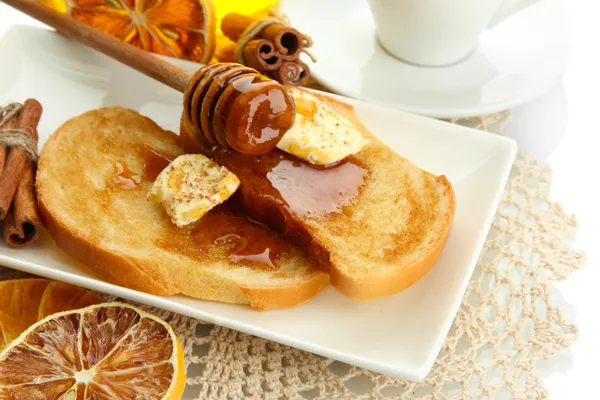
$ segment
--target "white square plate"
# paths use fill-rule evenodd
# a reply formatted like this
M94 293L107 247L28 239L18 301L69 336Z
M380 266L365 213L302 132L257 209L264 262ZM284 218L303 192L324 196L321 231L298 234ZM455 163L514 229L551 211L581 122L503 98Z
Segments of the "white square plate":
M486 237L516 153L516 144L510 139L345 98L344 100L354 105L358 115L368 128L391 147L423 168L437 174L445 174L454 186L457 202L455 221L446 246L436 267L414 286L392 297L360 303L344 298L330 287L308 303L294 308L258 313L247 307L199 300L183 296L162 297L150 295L103 282L63 253L44 234L39 244L15 251L0 243L0 264L188 315L389 375L415 380L425 377L431 368L455 316ZM41 144L67 119L88 110L109 105L119 105L135 109L152 118L163 127L177 132L182 101L180 94L102 55L44 29L18 26L9 29L0 40L0 54L4 54L0 76L0 103L35 97L44 105L44 111L39 128ZM198 65L181 62L184 67L194 70Z

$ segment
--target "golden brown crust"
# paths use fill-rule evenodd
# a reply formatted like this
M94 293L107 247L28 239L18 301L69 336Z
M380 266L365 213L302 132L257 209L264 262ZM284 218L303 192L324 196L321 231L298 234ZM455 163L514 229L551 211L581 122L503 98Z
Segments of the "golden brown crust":
M175 294L179 292L167 282L161 282L145 272L139 260L133 261L121 255L110 252L78 236L62 223L55 219L44 203L43 197L41 194L38 198L38 204L44 225L57 246L76 260L92 270L111 283L152 294L165 296Z
M398 266L396 273L388 276L378 276L367 279L360 279L346 274L341 270L333 265L330 269L331 280L332 285L339 291L347 297L357 300L369 300L389 296L399 292L411 286L417 282L423 277L435 266L444 247L451 230L455 207L455 197L449 181L443 175L437 178L443 185L450 189L447 192L450 199L451 207L445 216L445 226L446 228L431 247L428 253L423 257L410 265L404 265Z
M266 310L289 307L303 303L312 298L329 284L330 281L329 274L320 273L315 273L312 278L301 285L290 286L282 288L266 287L261 288L253 287L249 288L245 287L241 287L245 297L249 300L252 307L258 310Z

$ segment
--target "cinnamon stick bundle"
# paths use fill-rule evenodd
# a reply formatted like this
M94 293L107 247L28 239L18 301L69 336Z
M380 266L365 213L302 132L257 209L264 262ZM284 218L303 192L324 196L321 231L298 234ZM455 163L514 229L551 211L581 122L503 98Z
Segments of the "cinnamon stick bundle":
M304 43L302 35L299 31L292 27L268 18L260 20L251 17L236 13L229 13L223 19L221 23L221 28L224 34L230 39L237 42L241 39L243 35L250 35L252 39L256 38L263 39L270 41L274 44L275 48L282 56L284 60L292 60L297 58L302 51ZM247 29L252 26L252 29Z
M301 53L306 51L305 47L310 47L312 43L309 37L305 36L279 18L271 17L257 19L237 13L230 13L223 18L221 28L224 34L233 41L237 42L234 55L235 61L246 65L266 74L284 84L295 85L301 85L310 79L310 68L299 59Z
M0 221L5 219L20 180L29 158L29 155L25 149L21 147L14 147L8 150L4 167L0 179ZM37 125L41 116L42 110L41 104L34 99L29 99L24 103L19 121L15 128L26 131L37 145Z
M41 223L39 211L37 204L34 185L36 169L36 161L31 159L30 155L25 148L17 146L7 148L3 146L5 150L0 152L5 154L4 164L0 172L0 219L4 219L4 237L7 244L12 247L22 247L36 240ZM36 151L38 138L37 127L42 111L40 103L33 99L28 99L24 104L19 116L12 117L7 123L0 127L0 135L11 129L27 134L31 140L30 144Z

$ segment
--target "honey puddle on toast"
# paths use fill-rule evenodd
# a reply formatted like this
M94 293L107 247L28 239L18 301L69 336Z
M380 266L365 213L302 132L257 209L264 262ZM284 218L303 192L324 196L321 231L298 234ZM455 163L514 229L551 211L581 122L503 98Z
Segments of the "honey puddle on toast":
M231 262L241 264L252 268L269 269L275 269L275 261L283 254L289 252L290 248L289 242L264 225L249 218L247 214L242 212L228 202L216 207L205 215L190 228L186 228L183 234L192 239L183 241L180 237L173 237L157 240L157 246L166 250L177 252L191 258L220 257L226 256ZM227 251L223 252L224 247Z
M300 217L321 218L333 213L341 213L345 207L353 205L358 198L369 172L359 161L351 157L329 166L318 166L299 159L280 150L275 149L268 153L258 156L246 156L238 154L220 152L213 155L218 162L230 166L231 171L237 175L243 183L241 190L242 196L246 188L250 188L264 199L274 201L288 212ZM244 196L244 204L249 199ZM236 161L228 159L233 157Z
M234 199L211 210L196 223L186 228L171 227L169 234L162 238L156 240L156 246L165 250L178 253L196 259L205 257L228 258L231 262L244 265L252 268L267 269L275 269L274 262L279 258L281 254L289 252L290 246L286 240L265 225L253 220L236 205ZM131 190L141 188L145 182L153 182L159 173L175 158L146 146L141 146L136 149L144 162L144 172L140 174L129 169L124 161L120 160L115 162L115 173L112 178L114 184L112 190Z

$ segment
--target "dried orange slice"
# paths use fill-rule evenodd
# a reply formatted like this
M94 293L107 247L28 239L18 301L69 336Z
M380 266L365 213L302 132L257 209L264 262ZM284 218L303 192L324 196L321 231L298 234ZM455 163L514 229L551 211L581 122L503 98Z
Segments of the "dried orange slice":
M82 308L90 305L102 303L104 301L94 293L83 288L57 281L51 281L48 285L40 301L38 309L38 321L49 315L60 312Z
M91 292L75 286L60 282L43 279L26 279L9 280L0 282L0 350L33 324L40 319L52 313L84 307L89 305L101 303L102 299Z
M183 351L178 339L169 325L157 317L126 304L116 303L104 303L73 311L67 311L51 315L33 325L0 353L0 399L99 400L180 399L185 387Z
M215 47L216 20L212 0L67 0L66 5L66 12L75 18L128 43L148 51L177 58L181 58L206 64L212 58Z

